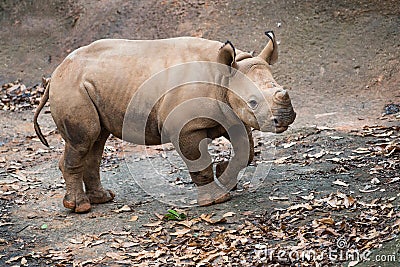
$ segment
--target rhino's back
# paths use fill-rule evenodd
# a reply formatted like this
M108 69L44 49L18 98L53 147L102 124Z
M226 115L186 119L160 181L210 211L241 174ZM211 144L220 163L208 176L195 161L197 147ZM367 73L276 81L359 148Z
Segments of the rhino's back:
M84 80L88 80L102 87L110 85L118 86L120 91L128 84L131 91L139 86L147 79L153 75L171 66L182 63L196 61L216 61L221 42L192 37L179 37L170 39L148 40L103 39L80 48L68 55L64 61L60 64L52 75L52 79L62 79L69 82L73 80L80 82Z
M151 40L137 40L115 39L104 39L96 41L86 46L80 48L68 55L67 59L83 61L87 64L110 63L118 64L122 66L128 64L132 64L132 61L136 61L139 66L145 66L143 65L153 66L154 69L162 69L171 66L175 64L199 60L204 61L215 61L217 57L219 47L223 44L219 42L201 38L189 37L178 37L178 38Z
M122 124L127 106L138 88L153 75L171 66L186 62L199 61L216 61L221 43L200 38L186 37L152 40L139 40L105 39L96 41L89 45L80 48L71 53L58 67L53 73L51 82L50 99L53 105L63 106L74 101L73 98L81 98L81 94L89 94L90 99L96 107L102 124L116 136L121 137L122 133ZM157 121L154 117L154 135L158 134ZM141 104L146 105L146 98Z

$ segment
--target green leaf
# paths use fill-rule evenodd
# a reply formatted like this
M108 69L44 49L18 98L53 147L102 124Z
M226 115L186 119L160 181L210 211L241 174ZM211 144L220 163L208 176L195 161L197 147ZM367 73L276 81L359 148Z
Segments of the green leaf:
M169 209L167 214L164 215L164 218L168 220L172 220L181 221L186 219L186 215L183 213L178 213L177 211L170 209Z
M42 224L40 228L43 229L47 229L48 227L48 225L46 224Z

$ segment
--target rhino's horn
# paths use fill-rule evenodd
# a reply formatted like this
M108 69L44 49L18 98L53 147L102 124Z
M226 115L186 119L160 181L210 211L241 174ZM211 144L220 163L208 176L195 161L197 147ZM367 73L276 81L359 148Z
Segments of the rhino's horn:
M291 105L291 101L289 95L286 90L277 90L279 91L275 92L273 100L275 103L284 106L289 106Z
M274 35L273 31L267 31L266 30L265 35L270 39L266 46L261 52L261 53L257 56L261 58L271 65L275 63L277 61L278 57L278 47L276 41L275 35Z

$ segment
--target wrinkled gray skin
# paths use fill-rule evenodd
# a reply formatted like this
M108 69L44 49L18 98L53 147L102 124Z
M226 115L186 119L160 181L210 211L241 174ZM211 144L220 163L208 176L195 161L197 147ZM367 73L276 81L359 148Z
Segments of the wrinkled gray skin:
M202 152L207 153L207 142L201 141L223 136L232 138L217 121L207 118L197 118L185 124L178 132L166 131L161 138L162 126L172 111L186 101L194 98L205 97L217 100L231 108L244 125L244 134L236 134L237 144L233 144L236 159L245 157L247 165L253 160L254 151L251 128L263 131L281 133L294 121L296 115L287 92L274 81L269 67L277 60L278 55L277 44L271 31L268 44L259 55L254 57L247 53L234 49L232 45L199 38L186 37L158 40L100 40L74 51L57 67L46 87L46 92L34 116L34 127L42 143L48 145L37 123L37 118L46 101L50 99L52 116L65 143L64 153L60 160L59 165L66 183L66 192L63 202L64 206L76 212L88 212L91 208L91 204L112 201L115 193L102 187L100 179L99 168L104 145L110 134L123 139L123 125L129 102L143 83L153 75L167 68L181 63L199 61L214 62L226 65L227 69L244 73L260 90L261 94L255 94L245 88L240 91L240 96L223 87L209 84L184 86L178 90L169 91L153 106L147 121L144 142L134 139L128 140L139 144L158 145L164 142L172 142L187 164L193 181L198 187L198 205L207 205L224 202L230 198L229 191L236 185L238 173L244 164L233 165L226 173L228 162L216 165L216 177L226 177L220 181L227 188L223 188L214 182L212 163L200 170L189 163L201 157ZM204 107L210 116L223 117L225 112L221 105L211 103ZM138 111L153 103L147 103L146 92L141 97ZM132 114L139 117L144 114ZM243 149L243 144L248 146Z

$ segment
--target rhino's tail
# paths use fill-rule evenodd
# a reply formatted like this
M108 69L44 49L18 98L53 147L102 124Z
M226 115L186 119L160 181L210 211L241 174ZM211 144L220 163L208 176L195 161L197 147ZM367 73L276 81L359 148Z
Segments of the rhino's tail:
M50 83L50 79L44 79L43 77L42 81L44 88L45 86L45 91L43 96L35 112L33 120L34 126L35 131L37 135L40 140L45 146L49 147L49 145L42 132L37 121L39 115L41 111L45 105L49 98Z

